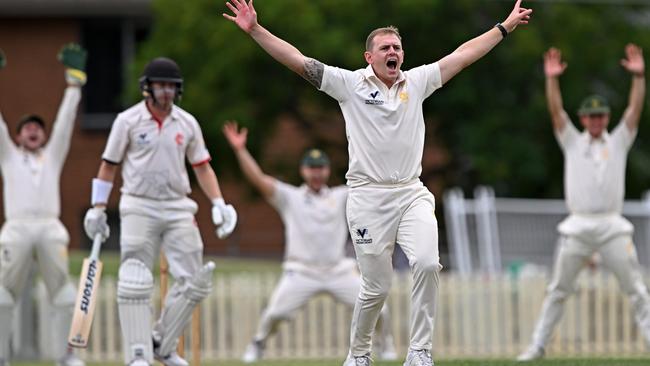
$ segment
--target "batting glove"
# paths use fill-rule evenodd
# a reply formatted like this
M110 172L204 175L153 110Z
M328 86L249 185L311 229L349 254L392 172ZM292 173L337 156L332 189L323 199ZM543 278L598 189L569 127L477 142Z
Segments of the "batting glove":
M84 221L84 228L86 233L89 238L93 239L98 234L102 236L102 241L104 241L109 237L110 233L110 229L107 223L107 217L104 207L93 207L88 210L85 216Z
M73 43L64 45L57 56L66 68L65 74L67 83L71 85L82 86L86 83L87 77L85 72L87 53L80 45Z
M236 225L237 221L237 214L233 206L229 204L227 206L222 198L218 198L213 200L212 214L213 223L217 226L216 232L217 236L221 239L225 238L232 233Z
M6 65L6 57L1 48L0 50L0 69L4 68Z

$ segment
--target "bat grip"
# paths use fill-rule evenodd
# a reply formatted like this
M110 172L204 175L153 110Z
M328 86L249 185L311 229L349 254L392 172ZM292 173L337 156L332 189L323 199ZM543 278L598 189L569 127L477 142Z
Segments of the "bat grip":
M98 234L94 236L90 257L88 257L92 260L97 260L99 256L99 253L101 248L102 240L102 235Z

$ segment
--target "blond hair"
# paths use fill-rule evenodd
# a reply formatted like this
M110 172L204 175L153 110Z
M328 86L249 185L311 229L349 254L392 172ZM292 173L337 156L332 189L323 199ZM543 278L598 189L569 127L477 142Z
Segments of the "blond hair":
M368 36L366 42L366 51L371 51L373 44L374 39L377 35L384 34L392 34L396 35L399 39L401 42L401 36L400 36L398 28L394 26L390 25L390 26L378 28L372 31Z

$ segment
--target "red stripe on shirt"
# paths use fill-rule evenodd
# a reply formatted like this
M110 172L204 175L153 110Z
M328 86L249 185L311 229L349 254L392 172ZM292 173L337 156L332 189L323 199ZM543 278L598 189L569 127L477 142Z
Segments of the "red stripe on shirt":
M197 163L192 164L192 167L197 167L205 164L210 162L211 161L211 157L208 157L208 158L204 160Z

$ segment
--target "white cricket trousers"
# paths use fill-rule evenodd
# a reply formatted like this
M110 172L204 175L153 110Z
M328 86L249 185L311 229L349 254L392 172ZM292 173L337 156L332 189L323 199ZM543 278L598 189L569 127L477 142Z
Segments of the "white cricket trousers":
M564 236L560 238L559 246L555 261L553 277L547 291L540 315L533 334L532 345L543 348L549 341L553 331L563 313L565 300L575 289L575 280L581 270L595 252L599 252L602 258L603 265L613 273L618 280L622 290L629 298L634 312L636 322L647 343L650 343L650 298L642 277L636 251L630 234L622 234L607 240L603 243L581 239L575 236Z
M56 344L52 348L54 357L58 359L65 354L67 346L67 337L72 316L76 292L75 288L70 281L68 270L68 252L69 236L67 231L58 218L32 218L30 219L13 219L5 222L0 233L0 291L8 291L13 301L6 299L0 300L0 359L9 360L9 341L11 329L11 317L13 304L19 299L27 284L31 268L36 258L41 276L45 284L50 302L54 305L55 312L51 319L53 328L57 331Z
M356 264L350 262L351 266L343 270L311 271L284 270L281 279L271 295L267 308L263 312L254 340L264 344L270 335L274 334L281 321L290 319L295 311L301 308L312 298L319 294L324 293L330 294L338 301L350 307L354 306L358 297L360 282L360 278L356 270ZM384 345L391 333L388 317L388 308L384 307L382 315L383 324L379 327L382 335L382 345Z
M418 179L410 184L388 186L372 185L350 188L347 204L347 217L361 275L361 287L352 317L350 355L360 356L370 352L372 342L371 337L382 307L389 292L393 276L392 257L395 243L399 244L409 260L413 278L413 285L411 299L410 350L431 350L439 278L438 274L442 267L439 262L438 233L434 197Z

